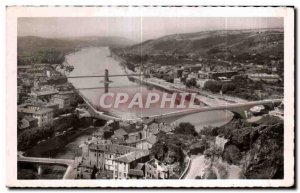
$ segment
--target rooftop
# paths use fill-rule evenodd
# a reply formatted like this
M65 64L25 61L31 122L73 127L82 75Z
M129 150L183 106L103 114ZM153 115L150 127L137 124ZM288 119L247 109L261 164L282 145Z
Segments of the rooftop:
M129 175L133 176L137 176L144 177L144 172L142 170L136 169L129 169L128 174Z
M63 95L65 94L61 95L63 94L57 94L53 96L54 98L63 99L69 99L69 96L67 95Z
M50 90L37 91L33 91L33 94L34 92L37 96L41 96L54 94L58 93L58 91L54 89L52 89Z
M114 159L116 161L122 162L129 163L141 158L149 155L149 151L147 150L140 150L138 151L134 151L119 157Z
M97 151L101 151L111 153L121 154L125 154L129 153L133 151L138 151L139 149L127 146L120 145L114 144L91 144L90 147L91 150Z
M33 114L37 114L39 115L48 113L53 112L53 109L49 108L45 108L41 107L37 109L31 109L24 107L18 107L18 112L21 113Z
M150 135L152 136L148 136L150 137L143 139L153 145L154 144L156 143L157 139L158 138L154 135Z

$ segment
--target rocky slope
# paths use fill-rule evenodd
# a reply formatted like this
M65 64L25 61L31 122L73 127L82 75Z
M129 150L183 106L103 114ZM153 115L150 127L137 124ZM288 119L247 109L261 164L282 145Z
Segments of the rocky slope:
M284 148L283 135L284 137L283 121L270 117L269 121L259 126L237 120L232 121L230 124L217 128L200 132L207 136L222 136L228 140L221 154L222 160L227 162L228 164L232 164L243 168L243 175L248 179L283 179L283 163L284 159L283 154Z

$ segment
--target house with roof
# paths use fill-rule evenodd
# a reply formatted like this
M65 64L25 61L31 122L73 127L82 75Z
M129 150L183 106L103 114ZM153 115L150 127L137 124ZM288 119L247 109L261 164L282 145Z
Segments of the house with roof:
M136 165L137 166L133 168L128 170L128 178L131 179L144 179L145 164L143 163L139 163Z
M138 141L137 143L136 141L136 148L148 150L152 148L152 146L156 143L157 139L158 138L154 135L152 135L148 137Z
M143 177L144 171L138 171L137 167L138 163L144 163L149 160L149 151L145 150L138 149L133 147L114 144L99 144L91 143L88 148L88 152L86 156L87 161L85 162L91 167L95 166L101 170L106 170L113 171L114 175L114 179L118 179L129 178L129 173L131 174L130 177Z
M91 143L89 146L88 155L89 165L92 166L96 165L99 169L104 170L113 170L113 166L112 161L113 159L129 153L135 151L142 151L138 149L133 147L115 144L101 144Z
M117 141L115 142L122 141L126 141L124 140L128 139L128 134L125 130L121 128L122 129L119 129L115 130L113 135L111 136L112 140Z
M21 119L20 123L20 127L19 127L21 130L33 128L38 126L38 120L30 116L25 116Z
M157 135L159 132L159 124L157 123L152 123L151 125L147 126L146 130L145 128L146 131L146 135L147 137L151 135Z
M114 134L111 138L117 141L130 141L132 142L140 140L144 137L144 132L142 127L138 125L137 125L133 127L121 127L121 128L114 131Z
M56 89L50 88L46 88L48 89L41 90L37 90L31 91L30 95L34 97L35 98L43 99L49 101L50 101L50 100L52 97L53 96L59 93L58 92Z
M18 106L18 114L21 116L29 116L38 120L38 125L39 127L47 125L52 125L53 123L53 109L49 108L42 107L36 106L28 105L26 106Z
M139 179L144 178L143 163L149 161L149 151L145 150L136 150L138 151L133 151L129 153L114 159L113 161L114 169L113 175L113 179L130 179L128 178L135 179Z
M145 163L145 178L148 179L168 179L169 177L169 171L167 167L162 163L160 162L156 159L151 159L151 160Z
M53 96L52 99L53 103L54 103L58 104L60 109L65 108L70 106L71 101L69 96L65 95L63 95L57 94Z

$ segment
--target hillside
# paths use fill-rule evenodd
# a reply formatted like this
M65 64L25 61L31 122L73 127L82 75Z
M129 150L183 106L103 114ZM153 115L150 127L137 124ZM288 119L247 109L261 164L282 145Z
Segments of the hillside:
M128 46L133 44L133 42L127 39L119 37L88 37L66 38L46 38L34 36L25 36L23 37L18 37L17 48L17 56L18 54L17 63L19 65L31 65L35 63L48 63L53 64L62 63L64 60L64 56L68 53L84 47L97 46L120 47Z
M140 53L147 54L180 54L196 54L205 57L212 57L216 55L231 55L235 57L245 54L259 54L265 56L275 56L281 58L283 57L283 29L257 29L255 30L235 30L209 31L193 33L170 35L155 39L146 41L126 48L124 51L127 53L136 54Z
M132 44L135 43L125 38L117 37L92 37L94 36L89 37L67 38L46 38L34 36L24 36L22 37L18 37L18 44L17 42L18 54L19 56L25 53L28 53L33 54L41 51L50 50L61 51L63 52L68 50L82 47L93 46L113 46L111 47L118 46L118 47L127 46Z

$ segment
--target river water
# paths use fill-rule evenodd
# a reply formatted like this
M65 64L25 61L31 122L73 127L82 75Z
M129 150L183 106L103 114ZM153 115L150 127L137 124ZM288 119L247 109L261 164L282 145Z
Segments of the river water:
M90 48L86 48L66 56L66 60L70 65L74 66L74 70L67 76L105 75L105 69L108 69L110 75L121 74L126 74L124 67L116 60L110 56L109 47L92 47ZM190 122L195 125L197 131L201 130L205 125L218 126L224 125L232 119L232 113L225 111L212 111L210 112L203 112L190 115L184 117L176 118L175 123L184 122ZM73 84L75 88L98 88L96 89L80 89L80 92L95 106L99 106L100 97L104 92L104 78L100 77L94 78L71 78L67 80ZM132 95L138 92L142 93L143 96L147 96L148 92L154 92L162 95L163 91L154 88L150 88L131 81L125 76L121 76L117 77L110 77L109 92L116 93L124 92ZM154 106L150 106L150 109L145 109L137 108L129 109L127 108L128 104L124 104L124 106L119 106L119 108L103 109L103 111L125 119L133 119L138 117L154 115L177 111L179 109L161 108Z

